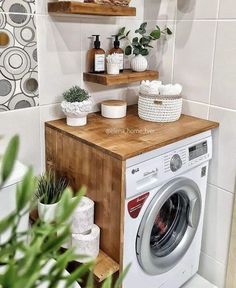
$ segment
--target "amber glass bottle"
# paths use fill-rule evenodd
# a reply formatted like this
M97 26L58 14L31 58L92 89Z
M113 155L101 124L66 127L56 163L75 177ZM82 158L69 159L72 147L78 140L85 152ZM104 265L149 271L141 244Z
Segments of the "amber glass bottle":
M123 72L124 68L124 53L123 49L120 48L120 42L118 36L119 35L112 35L112 37L115 37L114 46L109 52L109 54L111 54L115 53L119 54L120 58L120 72Z
M104 73L105 71L105 52L104 50L100 48L101 44L99 37L101 35L91 35L96 37L96 39L94 42L94 48L88 51L88 60L89 72L96 73Z

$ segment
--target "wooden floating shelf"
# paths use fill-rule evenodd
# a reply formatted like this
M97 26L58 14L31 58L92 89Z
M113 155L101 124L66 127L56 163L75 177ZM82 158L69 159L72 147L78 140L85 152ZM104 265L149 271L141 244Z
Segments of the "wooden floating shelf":
M95 266L93 272L94 277L97 282L100 283L105 280L108 276L112 275L119 271L119 264L116 262L101 250L96 260Z
M100 5L92 3L86 3L61 1L59 2L49 2L48 5L48 12L50 13L61 14L70 14L91 15L112 16L136 16L136 8L127 6L122 6L104 5Z
M83 76L84 81L86 81L103 85L110 86L114 85L127 84L144 80L154 80L158 79L159 75L159 72L157 71L148 70L143 72L134 72L131 70L124 70L124 72L117 75L100 74L90 73L84 73Z

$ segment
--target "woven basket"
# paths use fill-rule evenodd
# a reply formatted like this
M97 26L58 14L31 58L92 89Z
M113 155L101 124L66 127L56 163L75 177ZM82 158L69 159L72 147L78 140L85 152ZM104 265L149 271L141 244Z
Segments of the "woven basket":
M171 96L149 95L145 95L141 94L139 95L138 108L138 114L140 118L147 121L156 122L173 122L179 119L181 115L182 107L182 97L181 95Z

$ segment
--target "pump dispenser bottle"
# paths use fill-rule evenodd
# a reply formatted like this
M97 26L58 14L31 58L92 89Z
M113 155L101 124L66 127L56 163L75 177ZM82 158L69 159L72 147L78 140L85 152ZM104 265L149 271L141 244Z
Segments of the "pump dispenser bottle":
M104 73L105 71L105 52L104 50L99 47L101 47L101 43L99 39L100 35L91 35L97 38L95 39L94 44L94 48L88 51L88 56L89 72L96 73Z
M124 53L123 49L120 48L120 44L119 37L118 35L112 35L112 37L115 37L114 46L109 52L109 54L111 54L115 53L119 54L120 60L120 65L119 63L120 68L120 72L123 72L124 68Z

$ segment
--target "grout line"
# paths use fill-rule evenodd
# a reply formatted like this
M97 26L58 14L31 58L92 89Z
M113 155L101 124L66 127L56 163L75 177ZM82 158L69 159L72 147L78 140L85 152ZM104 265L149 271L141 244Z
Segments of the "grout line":
M174 22L174 41L173 46L172 57L172 61L171 76L171 83L173 83L174 79L174 74L175 68L174 70L175 62L176 52L176 48L177 32L177 8L176 11L176 16Z
M222 190L227 193L232 194L234 195L235 193L226 189L219 186L210 182L208 182L206 183L210 186L212 186L218 189Z
M217 7L217 18L219 21L220 8L221 0L218 0ZM222 19L222 18L221 17L221 19Z
M226 267L227 265L227 263L224 263L215 258L214 258L210 255L204 251L202 250L201 249L201 253L206 255L206 256L210 258L215 262L216 262L221 265Z
M217 40L218 24L218 22L216 22L214 32L214 42L212 54L211 67L210 83L209 90L208 100L208 104L207 119L209 119L210 111L211 100L213 87L213 78L215 63L216 46Z
M210 105L204 102L202 102L191 100L184 98L182 99L185 101L190 102L196 104L202 105L209 106L213 108L225 110L231 112L236 112L236 109L232 109L220 106L214 105L210 104L212 105Z

